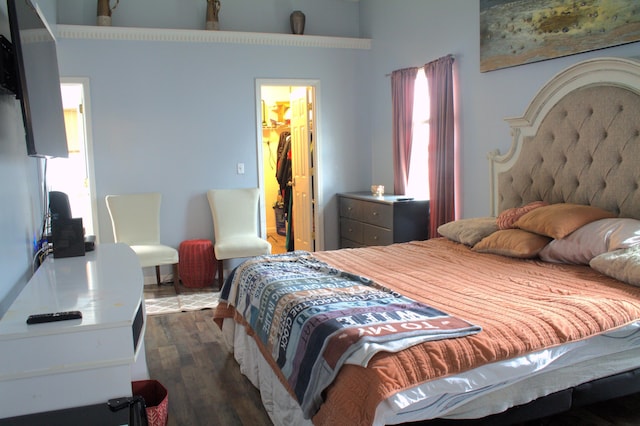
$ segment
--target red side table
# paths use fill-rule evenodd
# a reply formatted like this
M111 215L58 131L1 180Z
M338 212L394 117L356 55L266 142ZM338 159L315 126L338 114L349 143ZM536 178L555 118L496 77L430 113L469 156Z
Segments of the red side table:
M179 250L179 275L182 282L185 287L194 288L201 288L206 286L213 285L215 275L217 267L217 262L215 256L212 241L204 239L198 239L196 240L187 240L180 243Z

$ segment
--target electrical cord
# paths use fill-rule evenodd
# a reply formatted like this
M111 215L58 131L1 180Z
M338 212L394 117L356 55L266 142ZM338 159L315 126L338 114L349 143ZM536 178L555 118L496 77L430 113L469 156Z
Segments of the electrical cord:
M46 158L44 159L43 174L43 203L42 207L43 215L42 227L39 242L41 242L44 237L46 233L47 222L48 216L48 207L47 202L48 202L47 179L46 180L47 173L47 169L48 163Z
M46 157L43 161L43 173L42 180L43 184L42 203L42 209L43 215L42 222L42 226L36 242L34 242L34 249L35 251L32 260L32 270L34 273L52 251L52 246L49 241L46 240L47 231L50 223L50 218L48 206L47 175L47 169L48 163Z
M38 268L44 261L48 255L52 252L52 248L50 244L46 243L45 245L39 248L36 252L33 257L32 264L32 272L35 272Z

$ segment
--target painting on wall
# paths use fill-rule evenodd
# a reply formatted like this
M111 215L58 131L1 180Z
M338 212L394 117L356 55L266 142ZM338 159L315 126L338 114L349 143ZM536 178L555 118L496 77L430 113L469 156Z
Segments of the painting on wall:
M640 40L640 1L634 0L480 0L480 71L483 72L540 61L623 44Z

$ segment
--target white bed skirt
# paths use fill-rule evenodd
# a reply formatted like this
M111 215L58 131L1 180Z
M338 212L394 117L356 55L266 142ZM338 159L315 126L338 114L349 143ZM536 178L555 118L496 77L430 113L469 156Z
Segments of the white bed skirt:
M615 331L517 358L487 365L450 377L431 381L399 393L380 403L376 411L374 425L394 424L435 418L472 419L502 412L514 406L525 404L540 397L599 378L640 367L640 321ZM232 319L224 319L222 330L226 344L238 363L241 371L260 392L263 404L274 425L312 425L311 421L304 418L299 405L286 390L260 352L253 338L246 334L244 327L236 325Z
M302 411L299 405L287 391L269 365L262 356L254 339L246 334L244 326L237 326L232 319L226 318L223 323L222 331L228 348L240 366L240 370L260 392L263 404L274 425L314 425L310 420L304 419Z

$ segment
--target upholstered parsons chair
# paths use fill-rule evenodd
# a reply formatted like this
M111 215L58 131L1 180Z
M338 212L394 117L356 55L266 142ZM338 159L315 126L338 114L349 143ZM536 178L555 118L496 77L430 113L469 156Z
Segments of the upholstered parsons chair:
M160 216L161 194L157 193L144 193L142 194L107 195L105 199L111 219L115 242L125 243L131 247L138 257L142 268L155 267L157 284L161 285L160 270L160 265L173 265L173 280L176 293L179 293L178 251L174 248L160 243Z
M223 259L246 258L271 253L271 244L259 236L258 223L258 212L259 192L258 188L247 188L245 189L224 189L208 190L207 196L212 214L214 233L214 251L218 264L218 275L219 283L221 287L224 281L223 266Z

